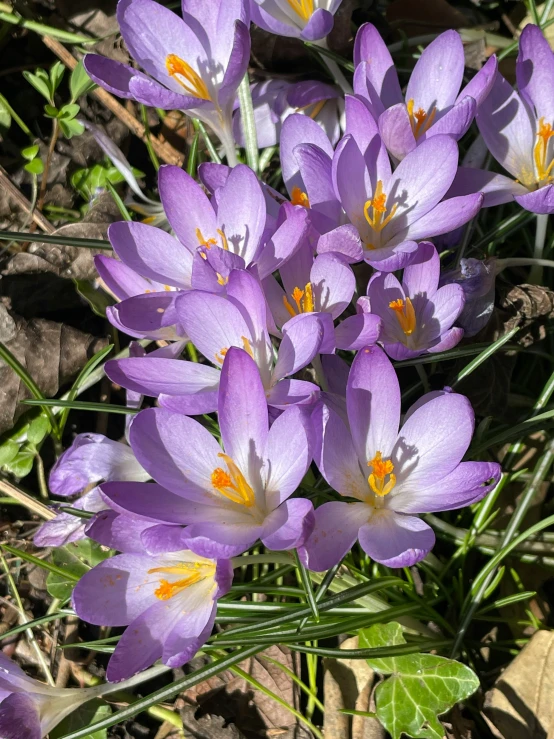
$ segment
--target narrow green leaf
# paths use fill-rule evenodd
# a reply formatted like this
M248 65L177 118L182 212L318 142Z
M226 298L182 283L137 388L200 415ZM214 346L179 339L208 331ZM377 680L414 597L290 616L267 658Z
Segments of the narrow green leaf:
M479 680L470 668L458 662L435 655L425 654L414 654L410 656L369 658L368 663L376 672L392 676L378 685L375 695L377 717L394 739L399 739L403 733L413 738L442 739L445 732L438 718L458 702L473 694L479 686ZM379 624L360 632L360 644L370 648L380 648L406 644L401 625L395 622L387 624Z
M93 90L96 86L95 84L88 75L81 60L72 72L70 80L70 87L71 97L74 102L83 95Z
M1 547L10 553L29 563L51 572L59 575L64 578L67 576L70 577L70 574L62 568L45 560L41 559L21 550L6 544L0 544Z
M79 401L74 401L54 399L45 399L44 401L32 400L28 400L22 401L22 404L33 406L39 405L47 407L66 408L78 410L83 410L95 412L110 412L120 414L137 414L139 410L123 406L99 403Z
M50 91L48 82L38 76L34 74L29 71L24 71L23 75L26 80L30 84L48 101L50 100ZM2 20L2 15L0 12L0 20Z
M456 378L451 384L453 388L460 382L467 377L484 362L500 349L505 344L519 331L520 326L514 326L508 333L501 337L491 344L485 349L461 371L458 374Z
M254 172L258 174L259 168L259 154L256 127L248 73L246 73L238 89L241 114L241 121L245 144L246 159L247 163Z
M40 242L44 243L66 245L85 248L104 249L111 250L111 246L108 240L103 240L76 238L53 235L31 233L25 232L16 232L0 230L0 241L31 242Z

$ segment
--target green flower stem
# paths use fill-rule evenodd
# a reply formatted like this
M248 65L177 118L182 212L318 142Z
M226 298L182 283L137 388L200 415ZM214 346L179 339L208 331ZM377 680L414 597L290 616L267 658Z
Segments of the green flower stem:
M541 260L543 256L548 224L548 214L541 214L536 216L536 227L534 251L534 260ZM543 269L541 264L535 263L532 268L529 277L529 282L532 284L542 284Z
M35 32L41 35L46 35L63 42L77 44L93 44L97 42L97 39L91 38L68 32L40 23L30 20L25 19L22 17L13 13L13 9L7 3L0 3L0 22L18 26Z

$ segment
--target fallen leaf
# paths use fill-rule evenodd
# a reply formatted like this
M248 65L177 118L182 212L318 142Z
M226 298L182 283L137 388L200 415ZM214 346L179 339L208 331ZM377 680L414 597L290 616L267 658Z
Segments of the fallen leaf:
M504 739L545 739L552 736L554 731L554 632L546 631L538 631L497 680L493 689L486 694L484 712Z

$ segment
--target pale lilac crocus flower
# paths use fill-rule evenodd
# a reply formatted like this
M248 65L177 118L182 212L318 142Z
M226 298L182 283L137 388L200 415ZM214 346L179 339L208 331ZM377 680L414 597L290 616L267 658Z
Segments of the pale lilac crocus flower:
M232 113L237 90L246 72L250 55L249 10L247 0L182 0L183 19L154 0L118 0L117 16L122 36L132 56L147 74L128 66L97 55L86 54L84 62L87 73L99 86L120 97L134 99L143 104L164 109L181 109L209 125L221 141L230 165L236 164L236 154L232 131Z
M357 230L362 243L363 257L371 266L382 271L394 271L407 265L414 257L419 241L452 231L470 220L479 212L484 196L476 192L462 196L444 199L455 177L458 167L458 146L451 136L438 134L424 141L407 155L393 172L379 135L370 136L358 124L351 134L346 135L337 148L333 162L333 171L336 193L349 219Z
M250 0L251 21L268 32L282 36L299 38L306 41L316 41L324 39L332 30L334 21L333 17L339 7L341 0Z
M464 74L464 54L462 41L457 31L449 30L438 36L422 53L413 70L403 97L395 66L389 51L376 28L368 22L357 33L354 51L355 74L354 79L354 92L363 98L379 127L385 146L396 159L401 160L422 142L437 134L448 134L458 140L466 133L472 122L478 107L488 95L495 81L497 66L496 58L492 56L483 67L460 92Z
M311 403L319 392L318 386L308 381L288 378L309 364L319 351L326 334L326 326L318 313L299 314L284 327L282 340L276 358L268 331L268 311L262 288L254 276L245 270L232 270L228 280L226 297L206 291L196 290L185 293L178 298L176 306L179 319L196 347L214 366L190 361L147 357L112 360L106 363L106 372L112 381L128 389L158 398L162 406L189 415L214 412L217 408L221 370L227 351L234 346L245 350L255 360L261 375L268 404L278 408L285 408L289 405Z
M119 682L150 666L159 659L169 667L179 667L192 658L210 635L214 624L218 598L228 592L232 579L232 569L229 560L207 558L196 554L188 548L151 555L133 548L104 561L83 575L73 591L73 607L80 618L93 624L116 627L128 626L118 643L107 667L107 679L111 682Z
M462 311L465 303L465 292L459 284L449 284L439 288L440 270L440 259L436 249L430 242L422 242L413 262L403 270L402 283L391 273L376 273L370 280L367 291L368 310L382 319L382 327L379 339L388 355L395 360L409 359L425 353L433 353L445 351L455 346L463 338L464 330L454 326Z
M230 557L244 552L260 539L268 549L283 550L301 546L313 527L313 506L308 499L290 497L297 489L311 462L311 427L308 410L290 406L269 425L268 408L263 384L256 364L244 350L232 346L226 354L221 375L218 410L223 450L203 425L190 418L161 409L149 409L140 413L131 424L130 442L135 453L158 485L114 482L102 486L103 495L116 511L157 520L162 524L186 525L179 542L206 556ZM175 541L173 530L169 540ZM163 536L163 525L158 536Z
M523 30L519 42L519 52L516 63L516 75L519 93L499 74L491 92L479 109L476 118L480 132L491 154L516 180L491 172L467 168L460 171L452 189L458 194L477 189L485 192L485 205L495 205L515 199L524 209L537 214L554 214L554 54L539 28L529 23Z
M307 566L319 572L336 565L358 539L367 555L377 562L392 567L410 566L425 557L436 541L433 531L417 514L456 509L478 501L495 486L501 475L500 466L492 462L461 462L470 444L474 428L474 412L466 397L452 392L431 392L421 398L408 411L400 427L400 389L395 371L390 361L378 346L362 349L354 360L349 377L346 396L348 426L335 410L323 404L317 406L313 416L317 437L315 460L324 478L338 493L359 502L327 502L317 509L315 527L303 553Z
M290 115L296 113L306 116L317 122L334 145L340 137L340 128L338 103L340 94L337 88L319 81L309 80L293 83L278 79L270 79L251 84L251 90L256 126L257 141L260 148L276 146L280 142L282 125ZM234 114L233 123L235 140L239 146L244 146L241 110L237 108Z
M129 689L140 682L153 678L168 670L166 666L157 666L140 676L140 680L131 679L120 685L101 684L93 687L83 689L75 688L64 689L52 687L30 677L14 662L0 652L0 736L6 739L44 739L67 716L89 701L107 694L116 690Z

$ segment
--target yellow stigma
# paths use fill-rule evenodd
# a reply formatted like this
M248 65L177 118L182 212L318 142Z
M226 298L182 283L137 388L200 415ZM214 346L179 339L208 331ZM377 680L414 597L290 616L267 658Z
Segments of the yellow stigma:
M174 54L169 54L166 58L166 68L169 76L174 78L185 90L189 94L203 100L212 100L205 83L199 74L184 60Z
M377 451L375 457L366 464L373 470L368 479L368 483L374 494L380 497L386 496L394 487L396 483L396 477L393 473L394 469L394 465L390 459L383 459L380 451ZM390 479L385 482L387 475Z
M227 467L228 472L218 466L212 473L211 478L211 482L214 488L222 495L233 502L251 508L255 503L255 495L252 488L247 482L245 478L233 460L227 455L222 452L217 455L223 459Z
M415 138L417 139L421 134L425 133L432 124L436 114L436 109L434 106L429 113L428 113L421 107L414 111L415 104L413 99L409 99L406 104L408 114L412 130Z
M297 285L291 294L292 299L297 307L295 308L288 299L286 295L283 296L283 302L285 307L289 314L293 317L302 313L309 313L314 312L315 308L312 283L308 281L303 291Z
M194 563L181 563L174 566L161 567L148 570L148 574L157 573L161 573L169 575L185 575L177 580L170 581L161 577L159 586L154 593L159 600L168 600L186 588L208 577L212 577L215 573L215 565L196 562Z
M243 348L250 356L250 357L254 359L254 355L250 341L246 336L242 336ZM215 354L215 358L218 364L223 364L226 355L228 351L228 347L220 349L218 353ZM229 278L223 278L219 273L215 273L218 275L218 280L219 284L226 284Z
M307 193L303 192L298 186L294 186L292 190L291 199L291 204L297 206L301 206L306 208L310 208L310 202Z
M306 22L308 22L314 12L314 0L287 0L290 7Z
M554 135L554 131L550 123L545 123L543 116L538 121L537 142L534 148L534 159L537 176L537 182L541 184L552 180L551 171L554 166L554 158L551 159L550 163L547 163L547 152L549 139Z
M389 303L389 308L394 311L399 324L402 330L406 336L412 335L416 327L416 315L411 300L408 296L406 300L398 299Z
M373 231L378 233L389 223L396 213L397 207L396 202L392 207L389 213L385 216L388 210L386 206L387 196L384 191L382 181L378 180L372 199L366 201L364 208L364 215L367 222ZM365 244L369 248L375 248L370 244Z
M206 239L203 234L200 228L196 228L195 233L199 245L209 249L213 246L219 246L217 239L213 237ZM217 229L217 232L221 240L221 248L227 251L229 250L228 240L225 234L222 229ZM207 256L200 254L205 258Z

